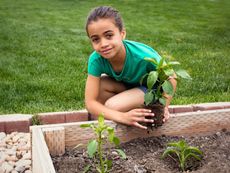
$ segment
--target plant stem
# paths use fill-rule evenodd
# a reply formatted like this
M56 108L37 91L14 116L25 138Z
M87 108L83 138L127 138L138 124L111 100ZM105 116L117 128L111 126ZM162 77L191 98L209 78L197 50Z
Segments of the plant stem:
M181 155L180 164L181 168L184 173L185 170L185 164L184 155L183 154Z
M100 162L101 172L104 173L105 173L104 170L104 163L102 155L102 151L101 147L102 141L102 136L100 132L99 135L98 147L98 151Z

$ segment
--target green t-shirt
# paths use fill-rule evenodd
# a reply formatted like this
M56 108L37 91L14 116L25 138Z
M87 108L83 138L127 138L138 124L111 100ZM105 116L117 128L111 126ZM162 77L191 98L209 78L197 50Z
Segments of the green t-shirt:
M150 70L155 70L155 66L151 63L144 60L145 57L151 58L155 58L157 62L159 62L161 58L160 56L155 50L148 46L144 44L137 42L126 40L124 40L123 43L125 47L126 51L126 56L125 63L121 72L118 74L114 71L109 61L103 57L95 51L90 55L88 63L88 74L93 75L91 76L99 77L104 73L118 81L121 81L130 85L135 86L139 86L140 84L139 83L142 76L148 72L152 71Z

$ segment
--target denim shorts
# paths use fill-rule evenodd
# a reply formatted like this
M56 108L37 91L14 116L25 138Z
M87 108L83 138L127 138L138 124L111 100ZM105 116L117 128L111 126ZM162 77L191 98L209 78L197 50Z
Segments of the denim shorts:
M145 86L133 86L129 84L125 83L126 88L128 89L137 88L144 92L145 93L147 93L147 87Z
M145 93L147 93L147 88L144 86L138 86L140 87L136 87L138 88L144 92Z

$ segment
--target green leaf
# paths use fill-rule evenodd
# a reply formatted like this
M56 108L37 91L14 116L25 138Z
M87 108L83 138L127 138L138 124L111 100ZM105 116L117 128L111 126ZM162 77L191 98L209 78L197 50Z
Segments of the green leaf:
M158 63L157 62L154 58L148 58L146 57L143 59L152 63L157 66Z
M164 152L161 157L164 158L168 155L174 153L178 156L179 159L179 151L174 147L167 147L167 148Z
M165 59L166 58L161 58L161 59L158 65L157 64L157 69L163 68L162 67L164 63Z
M180 63L176 61L172 61L168 62L168 65L174 66L175 65L180 65Z
M104 125L104 117L101 113L98 117L98 121L99 127L103 127Z
M143 80L148 76L148 72L147 74L143 75L140 80L140 84L143 85Z
M181 140L177 143L179 143L179 147L183 149L187 148L188 147L187 143L183 140Z
M111 127L107 127L108 134L109 133L113 133L114 131L115 130Z
M173 69L171 68L166 68L162 70L164 71L164 73L168 76L173 76L174 72L175 73Z
M105 161L106 167L105 172L109 172L107 171L110 170L112 167L112 160L107 160Z
M165 106L166 104L166 99L164 98L159 98L159 102L163 105Z
M118 152L122 159L126 159L127 157L124 151L120 149L116 149L117 153Z
M113 138L113 142L117 147L120 143L120 141L118 137L114 136Z
M194 153L197 153L201 155L203 154L201 150L200 151L197 147L193 147L189 146L189 147L185 149L188 150Z
M98 143L97 142L96 140L92 140L88 143L87 150L88 154L90 158L92 158L96 152Z
M182 69L177 69L179 70L175 70L175 73L182 78L186 79L190 79L191 80L192 79L190 75L184 70Z
M114 129L110 127L107 127L108 135L109 140L112 144L113 143L114 133Z
M180 148L180 146L179 142L171 142L167 144L167 146Z
M172 96L174 92L172 83L170 81L166 80L162 85L163 91L167 94L171 96Z
M186 160L191 157L193 157L197 159L197 160L201 160L201 157L200 156L193 153L190 153L185 156L185 160Z
M177 147L179 150L183 151L181 150L185 150L183 149L187 147L187 143L183 140L180 140L180 141L173 143L169 143L170 147L171 146Z
M83 128L87 128L91 127L91 124L81 124L80 127Z
M144 95L145 104L148 105L154 100L154 93L153 95L152 91L148 92Z
M149 90L151 90L153 86L156 82L158 78L158 72L156 71L151 71L148 76L147 81L147 86Z

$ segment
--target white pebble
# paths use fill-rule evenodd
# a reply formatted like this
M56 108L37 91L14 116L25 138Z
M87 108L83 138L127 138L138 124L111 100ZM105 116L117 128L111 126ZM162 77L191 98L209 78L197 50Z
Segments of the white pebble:
M24 154L22 158L22 159L27 160L31 159L31 152L27 152L29 153Z
M24 167L28 165L31 165L31 160L18 160L20 161L16 162L16 166L24 166Z
M24 172L26 168L23 166L16 166L15 169L16 171L22 173L20 172Z
M5 153L9 155L14 155L12 156L16 155L16 150L15 150L11 148L11 149L6 150L6 152Z
M13 143L16 143L19 139L20 137L17 135L12 138Z
M6 159L8 155L2 152L0 152L0 163L1 165L4 161L5 162Z
M18 173L18 171L14 170L10 173Z
M4 173L9 173L13 170L13 166L12 166L6 162L5 162L1 165L1 169L2 169Z
M0 141L2 141L6 136L7 135L3 132L0 132Z

